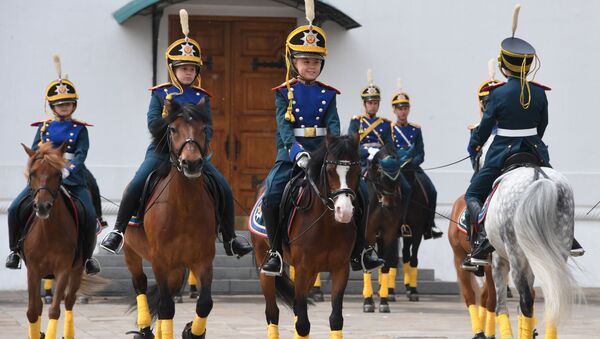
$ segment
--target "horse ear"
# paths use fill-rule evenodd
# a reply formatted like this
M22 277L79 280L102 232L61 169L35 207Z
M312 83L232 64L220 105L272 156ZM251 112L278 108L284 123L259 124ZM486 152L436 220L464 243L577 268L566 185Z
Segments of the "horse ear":
M205 111L206 99L206 97L204 97L198 102L197 106L199 107L204 111Z
M32 157L35 153L36 152L32 150L32 149L25 145L26 144L21 143L21 144L25 151L28 155L30 157Z
M353 131L352 137L354 141L357 145L360 143L360 139L359 134L356 130L354 133Z

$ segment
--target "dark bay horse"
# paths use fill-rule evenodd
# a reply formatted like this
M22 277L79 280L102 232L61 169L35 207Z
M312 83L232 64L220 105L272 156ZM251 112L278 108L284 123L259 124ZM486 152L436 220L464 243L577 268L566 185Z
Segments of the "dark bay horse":
M44 338L56 338L57 322L60 316L60 304L63 298L65 306L64 337L70 339L74 338L73 306L76 299L76 293L80 287L84 268L83 263L82 252L78 250L78 231L76 222L61 191L62 171L67 161L63 157L66 143L56 150L51 143L43 143L36 152L24 145L23 147L29 156L27 168L28 183L32 193L34 215L30 225L26 228L23 243L23 258L27 268L27 276L29 300L27 312L27 316L29 323L29 338L38 339L44 336L40 331L42 310L43 306L40 294L40 285L42 278L52 275L56 281L55 297L48 311L49 321Z
M461 216L464 212L466 205L463 194L454 203L453 205L448 232L448 239L454 255L454 264L461 292L469 312L474 339L483 339L490 338L495 336L496 319L496 292L490 266L484 266L479 269L483 269L485 278L483 288L478 296L479 289L473 272L466 271L461 266L467 255L471 250L471 246L468 238L466 234L462 232L457 224L461 220ZM477 300L479 300L479 310L477 307Z
M292 222L288 243L284 247L284 260L296 270L293 285L286 273L281 277L271 277L260 274L261 287L266 300L266 315L269 339L279 338L278 326L279 320L279 311L276 301L276 292L280 295L285 303L293 307L297 320L295 326L295 338L308 338L310 327L307 310L307 300L308 294L319 272L330 272L332 283L332 312L329 318L330 324L330 338L342 338L343 318L342 311L344 292L348 281L350 256L356 236L356 225L354 219L354 204L360 173L358 135L337 137L328 135L322 147L313 153L308 172L310 183L306 186L298 203L299 207ZM263 261L269 247L266 240L253 234L252 239L258 264Z
M130 228L125 236L124 250L125 260L132 277L133 285L137 295L138 324L139 330L136 334L136 338L153 338L151 327L152 320L149 309L153 309L151 292L147 295L147 279L142 267L142 257L151 262L158 289L158 322L156 326L156 336L165 339L173 339L173 320L175 309L173 298L183 283L185 269L189 268L199 280L198 288L199 294L196 305L196 315L193 322L187 324L183 334L183 338L205 338L206 322L213 305L211 290L213 271L212 265L215 254L216 226L215 203L206 184L203 168L208 147L207 132L209 117L202 106L191 104L178 105L174 102L167 106L168 114L163 121L166 125L152 130L155 141L167 140L168 150L171 164L166 166L167 176L157 186L147 204L143 228Z
M380 301L379 312L386 313L390 312L388 297L394 296L394 286L389 284L390 280L394 281L399 259L398 246L399 221L403 214L402 194L400 186L401 166L400 158L392 144L388 144L379 151L369 163L367 171L367 180L369 195L369 214L366 239L367 243L371 245L377 243L379 254L386 262L379 272L379 278L380 286L379 291ZM370 271L363 275L363 312L374 312L373 290Z

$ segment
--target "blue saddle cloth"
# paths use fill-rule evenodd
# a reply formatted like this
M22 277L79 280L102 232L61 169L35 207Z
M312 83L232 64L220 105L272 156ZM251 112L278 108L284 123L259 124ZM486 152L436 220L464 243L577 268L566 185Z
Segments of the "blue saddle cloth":
M250 214L248 221L248 227L249 231L263 238L267 238L267 233L262 214L262 203L264 195L264 191L258 198Z

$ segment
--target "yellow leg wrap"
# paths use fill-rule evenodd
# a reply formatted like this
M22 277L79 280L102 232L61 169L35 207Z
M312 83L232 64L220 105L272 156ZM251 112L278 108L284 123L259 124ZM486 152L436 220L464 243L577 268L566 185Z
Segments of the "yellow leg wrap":
M198 336L199 336L205 333L206 329L207 316L203 318L197 315L196 315L192 323L191 331L193 335Z
M63 334L64 339L74 339L75 334L74 323L73 315L73 311L65 311L64 327Z
M472 330L473 334L475 334L479 333L483 331L482 325L477 308L476 304L472 304L468 306L468 310L470 315Z
M521 315L519 315L519 334L518 338L523 339L527 338L532 338L533 334L534 324L534 319Z
M190 286L195 285L197 285L197 279L191 270L188 276L188 283Z
M330 339L343 339L343 335L342 330L339 330L335 331L330 331Z
M173 320L171 319L164 319L162 320L161 321L161 331L162 339L173 339Z
M369 272L370 273L364 273L363 276L363 295L364 299L372 297L373 293L371 277L373 275Z
M320 273L318 273L316 279L314 283L314 287L316 287L320 288L321 286L321 282Z
M49 290L52 289L53 284L53 280L51 279L44 279L44 288L45 290Z
M557 328L555 324L551 323L547 323L546 327L545 336L544 338L547 339L557 339Z
M151 317L148 304L147 297L145 294L140 294L136 297L137 305L137 323L139 328L142 329L151 326Z
M404 281L404 285L408 285L410 281L409 270L410 266L409 263L403 263L403 269Z
M289 275L292 282L295 280L295 268L293 266L289 266L289 270L290 274Z
M279 339L279 336L278 325L273 324L269 324L267 327L268 338L266 339Z
M497 320L501 336L501 339L505 339L513 337L510 321L508 316L509 315L505 313L498 315Z
M378 284L381 285L382 277L382 271L380 267L378 270Z
M486 337L493 337L495 336L496 324L496 317L495 312L493 312L487 311L487 314L485 324L485 333Z
M410 275L409 286L412 287L416 288L417 286L417 267L410 267Z
M484 306L482 306L480 305L478 309L479 311L479 317L481 325L486 324L486 319L487 311Z
M57 319L50 319L47 325L47 328L45 334L45 338L48 339L56 339L57 327Z
M380 298L387 298L389 293L388 288L388 275L387 273L383 273L382 272L380 282L381 280L380 288L379 292Z
M396 288L396 284L397 268L390 268L390 270L388 276L388 288L392 288L394 289Z
M29 330L28 335L29 333L29 339L40 339L41 321L41 317L38 317L38 320L34 323L29 323Z
M162 339L162 321L159 319L158 318L156 322L155 335L155 339Z

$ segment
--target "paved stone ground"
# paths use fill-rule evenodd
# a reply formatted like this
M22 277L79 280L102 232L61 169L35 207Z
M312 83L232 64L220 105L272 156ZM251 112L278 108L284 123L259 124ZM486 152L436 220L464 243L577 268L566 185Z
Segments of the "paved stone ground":
M345 320L344 334L346 338L396 339L418 338L443 339L466 339L471 338L469 318L466 309L459 296L429 296L423 295L420 302L414 303L408 302L404 296L400 296L400 302L391 303L392 313L386 314L375 313L369 314L362 314L362 300L358 297L350 297L345 300L344 316ZM266 338L263 299L256 296L216 296L214 300L214 307L208 321L207 337L214 338ZM135 328L133 314L127 314L129 300L125 298L93 298L89 304L76 304L74 309L75 315L76 337L80 339L89 338L127 338L124 333ZM560 339L600 338L600 289L584 289L588 303L575 307L573 316L559 330ZM0 295L0 338L27 338L27 320L25 315L27 296L24 291L2 291ZM328 318L330 310L329 302L317 304L308 310L312 321L311 338L328 338ZM175 333L180 333L184 325L193 318L195 305L190 298L184 298L184 303L176 305ZM281 307L280 328L281 338L293 338L292 311ZM517 298L510 300L510 309L512 313L513 332L516 332L516 320ZM46 328L47 317L44 313L42 328ZM538 301L536 309L542 310L542 302ZM543 334L543 325L539 325L539 331ZM62 333L62 321L58 333Z

